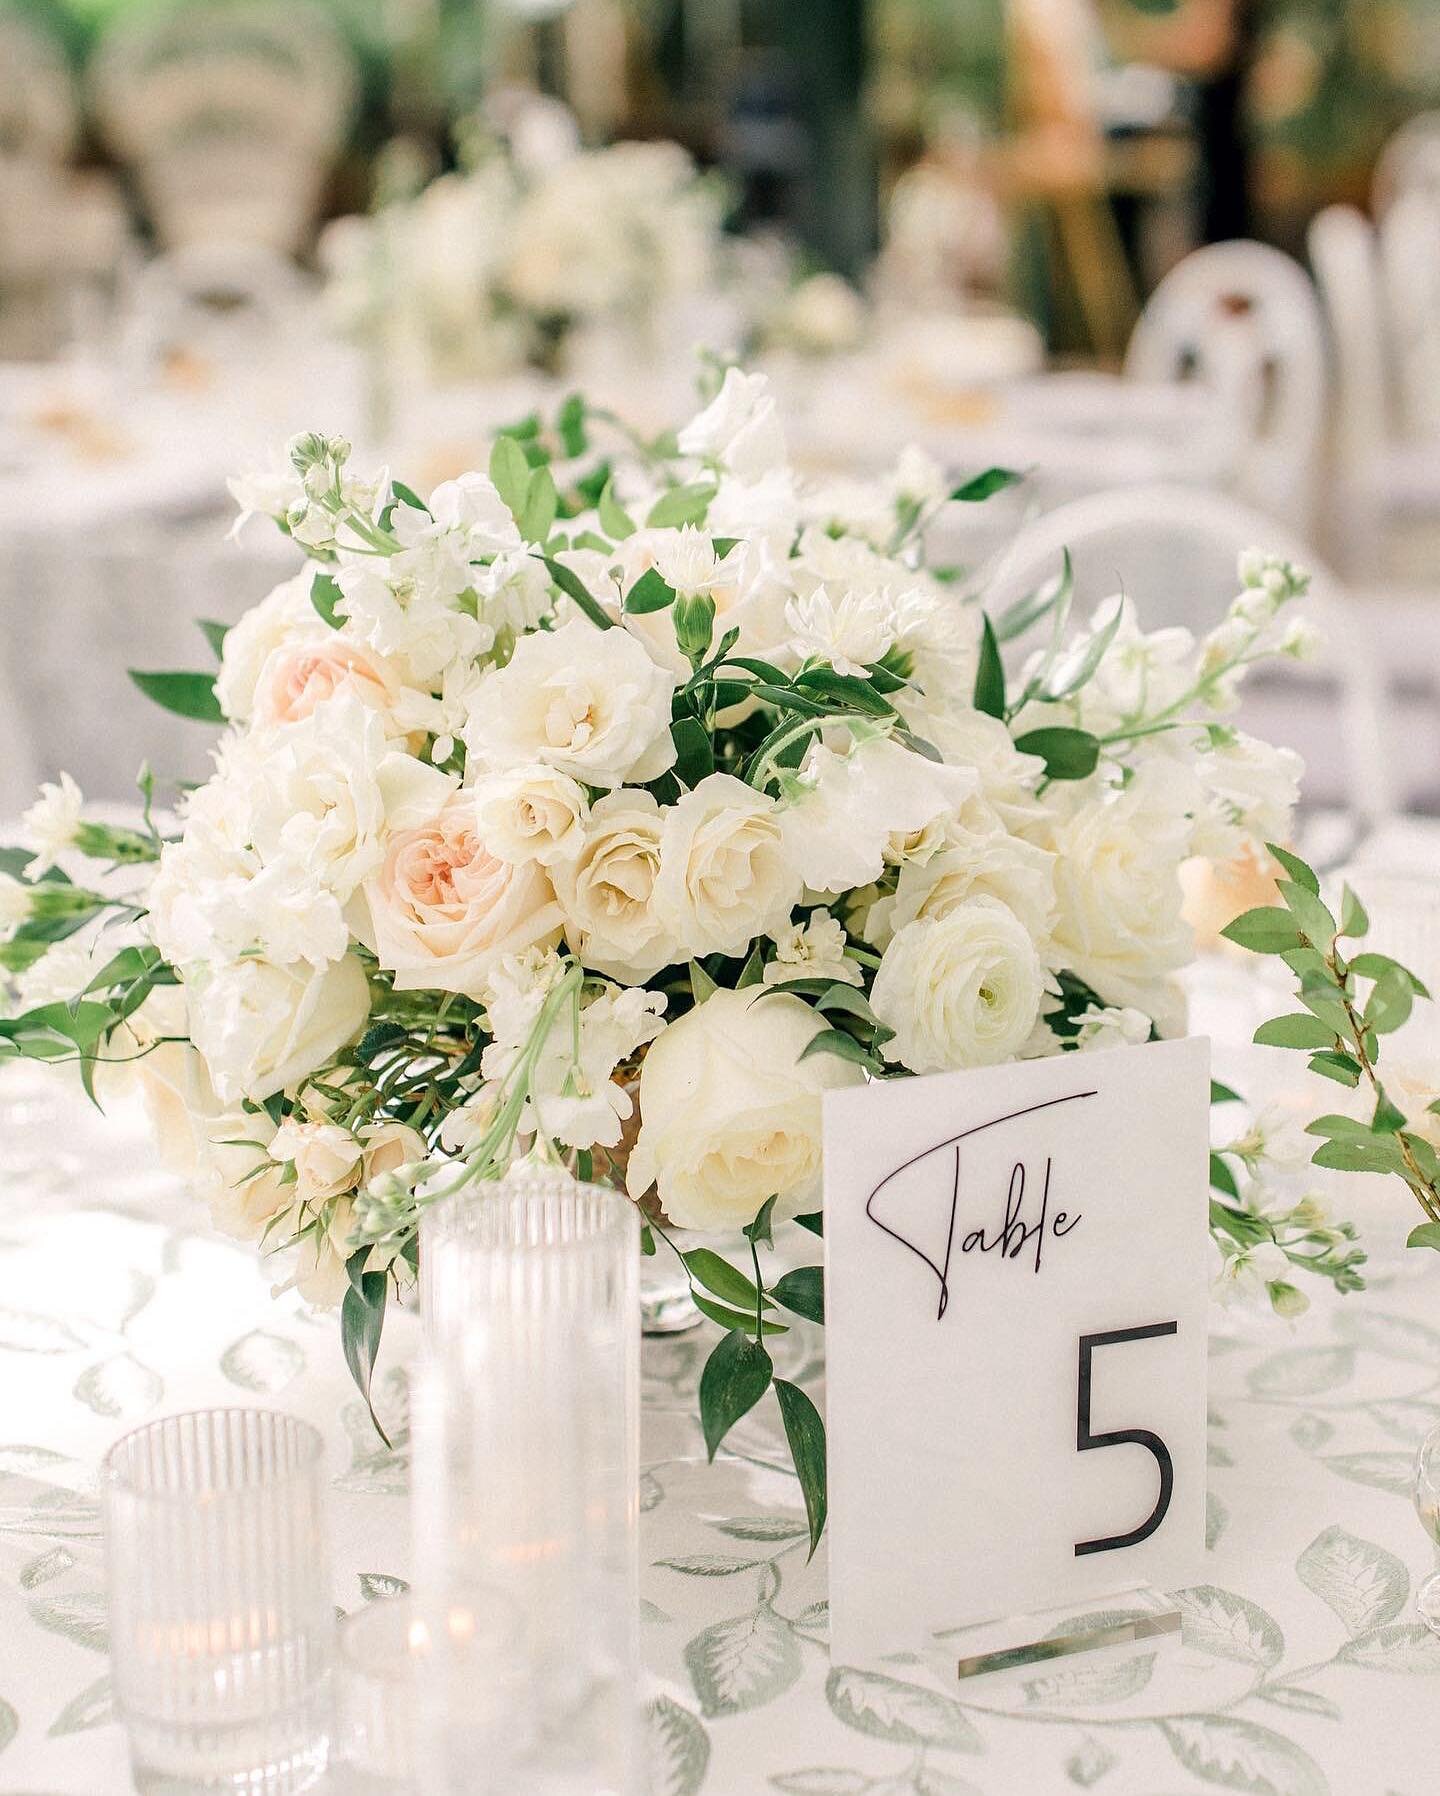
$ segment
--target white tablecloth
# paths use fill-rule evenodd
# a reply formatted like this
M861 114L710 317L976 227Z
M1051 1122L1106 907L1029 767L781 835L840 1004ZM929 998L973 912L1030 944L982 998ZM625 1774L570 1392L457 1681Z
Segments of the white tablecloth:
M703 1464L694 1386L712 1331L645 1346L641 1563L657 1796L1035 1796L1094 1787L1104 1796L1175 1796L1218 1788L1264 1796L1429 1796L1440 1765L1440 1644L1415 1622L1412 1597L1432 1558L1407 1494L1415 1444L1440 1416L1440 1262L1398 1252L1410 1220L1403 1191L1371 1194L1376 1278L1362 1297L1320 1303L1301 1323L1216 1333L1212 1345L1208 1558L1201 1582L1182 1593L1185 1641L1122 1647L943 1687L918 1663L882 1678L829 1663L824 1550L806 1566L802 1506L767 1404L738 1427L714 1468ZM246 1247L214 1236L190 1199L162 1174L136 1114L101 1116L33 1070L11 1067L0 1075L0 1796L105 1796L128 1788L124 1736L111 1719L95 1473L99 1456L121 1431L154 1414L229 1401L271 1403L312 1419L330 1438L335 1597L348 1611L407 1576L405 1365L417 1341L412 1317L388 1325L378 1389L396 1448L381 1446L347 1380L333 1319L270 1298L268 1274ZM1235 978L1211 983L1200 1022L1239 1037L1265 1000ZM782 1347L785 1373L818 1392L822 1337L802 1324ZM1268 1051L1218 1048L1219 1067L1254 1084L1290 1063Z

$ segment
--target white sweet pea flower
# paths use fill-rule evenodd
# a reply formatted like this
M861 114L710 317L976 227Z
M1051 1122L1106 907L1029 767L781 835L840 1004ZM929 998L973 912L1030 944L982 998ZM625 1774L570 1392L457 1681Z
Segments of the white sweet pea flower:
M775 957L763 970L762 983L768 986L781 985L800 978L817 978L858 987L864 984L863 970L857 962L846 954L847 938L841 923L828 912L817 911L806 921L794 922L771 934L777 950Z
M728 368L720 390L708 406L680 431L677 441L682 454L718 463L723 469L750 482L761 478L785 462L786 447L774 400L765 375L747 375L736 367Z
M522 637L506 667L489 671L476 689L464 735L477 769L499 770L542 762L590 785L609 788L656 779L675 762L675 749L670 733L671 700L676 683L674 675L658 666L637 639L622 629L599 630L578 617L556 630Z
M62 854L74 845L76 834L82 820L83 798L74 778L62 771L58 783L42 783L40 796L22 815L22 825L34 850L26 870L33 880L54 868Z

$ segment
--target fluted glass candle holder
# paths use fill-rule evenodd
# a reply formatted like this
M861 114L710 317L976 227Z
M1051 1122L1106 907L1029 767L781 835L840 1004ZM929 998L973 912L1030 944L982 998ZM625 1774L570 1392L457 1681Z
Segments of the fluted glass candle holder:
M421 1683L420 1786L431 1796L630 1796L642 1786L638 1757L638 1219L628 1200L611 1191L579 1185L558 1168L523 1167L497 1186L465 1189L433 1209L422 1224L421 1276L427 1331L426 1361L412 1403L415 1600L431 1656Z
M264 1410L218 1409L168 1417L124 1436L109 1452L102 1469L113 1676L118 1711L129 1733L134 1780L142 1796L206 1796L224 1791L253 1796L289 1796L311 1788L323 1774L328 1753L334 1616L323 1506L324 1447L318 1431L291 1416Z

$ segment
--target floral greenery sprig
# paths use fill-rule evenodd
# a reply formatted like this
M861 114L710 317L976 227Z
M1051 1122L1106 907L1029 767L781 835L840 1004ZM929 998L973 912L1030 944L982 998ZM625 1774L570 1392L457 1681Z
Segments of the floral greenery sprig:
M1304 1008L1261 1024L1254 1036L1256 1043L1307 1053L1311 1072L1353 1090L1363 1088L1371 1106L1368 1120L1340 1114L1323 1114L1308 1125L1308 1133L1322 1139L1312 1157L1314 1165L1334 1170L1396 1176L1408 1187L1426 1217L1409 1235L1408 1245L1440 1250L1440 1158L1380 1079L1381 1038L1399 1031L1409 1020L1415 1001L1431 998L1420 978L1393 958L1377 951L1348 947L1367 937L1370 923L1361 899L1345 885L1338 920L1321 897L1318 875L1298 856L1271 843L1267 850L1288 877L1276 881L1284 906L1257 907L1238 917L1221 933L1244 949L1281 958L1298 979L1297 995ZM1440 1093L1426 1105L1426 1116L1440 1115Z

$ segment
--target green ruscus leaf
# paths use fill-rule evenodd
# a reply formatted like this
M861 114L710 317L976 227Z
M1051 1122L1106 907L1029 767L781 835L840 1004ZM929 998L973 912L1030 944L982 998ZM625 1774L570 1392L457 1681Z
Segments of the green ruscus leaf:
M1283 953L1303 946L1299 925L1288 910L1278 907L1258 907L1242 913L1220 932L1227 939L1242 947L1258 953Z
M391 1444L375 1412L371 1389L373 1372L382 1335L387 1297L387 1279L385 1273L359 1271L370 1250L363 1247L346 1262L350 1280L341 1307L342 1350L353 1380L364 1399L377 1432L388 1448Z
M218 724L226 721L215 692L214 675L197 672L147 672L130 669L129 676L138 689L154 702L170 712L194 720Z
M998 644L993 626L988 617L983 620L982 639L974 689L973 701L975 709L990 716L1003 719L1006 699L1005 677Z
M824 1308L823 1268L818 1265L795 1268L783 1275L770 1289L770 1294L780 1305L807 1319L823 1325Z
M769 1354L759 1342L751 1340L737 1328L724 1336L710 1355L700 1377L699 1394L701 1421L709 1458L713 1459L730 1428L752 1409L771 1385L773 1370Z
M775 1388L793 1461L804 1498L809 1526L810 1554L812 1558L823 1532L827 1516L826 1439L824 1423L813 1402L801 1388L785 1380L776 1379Z

